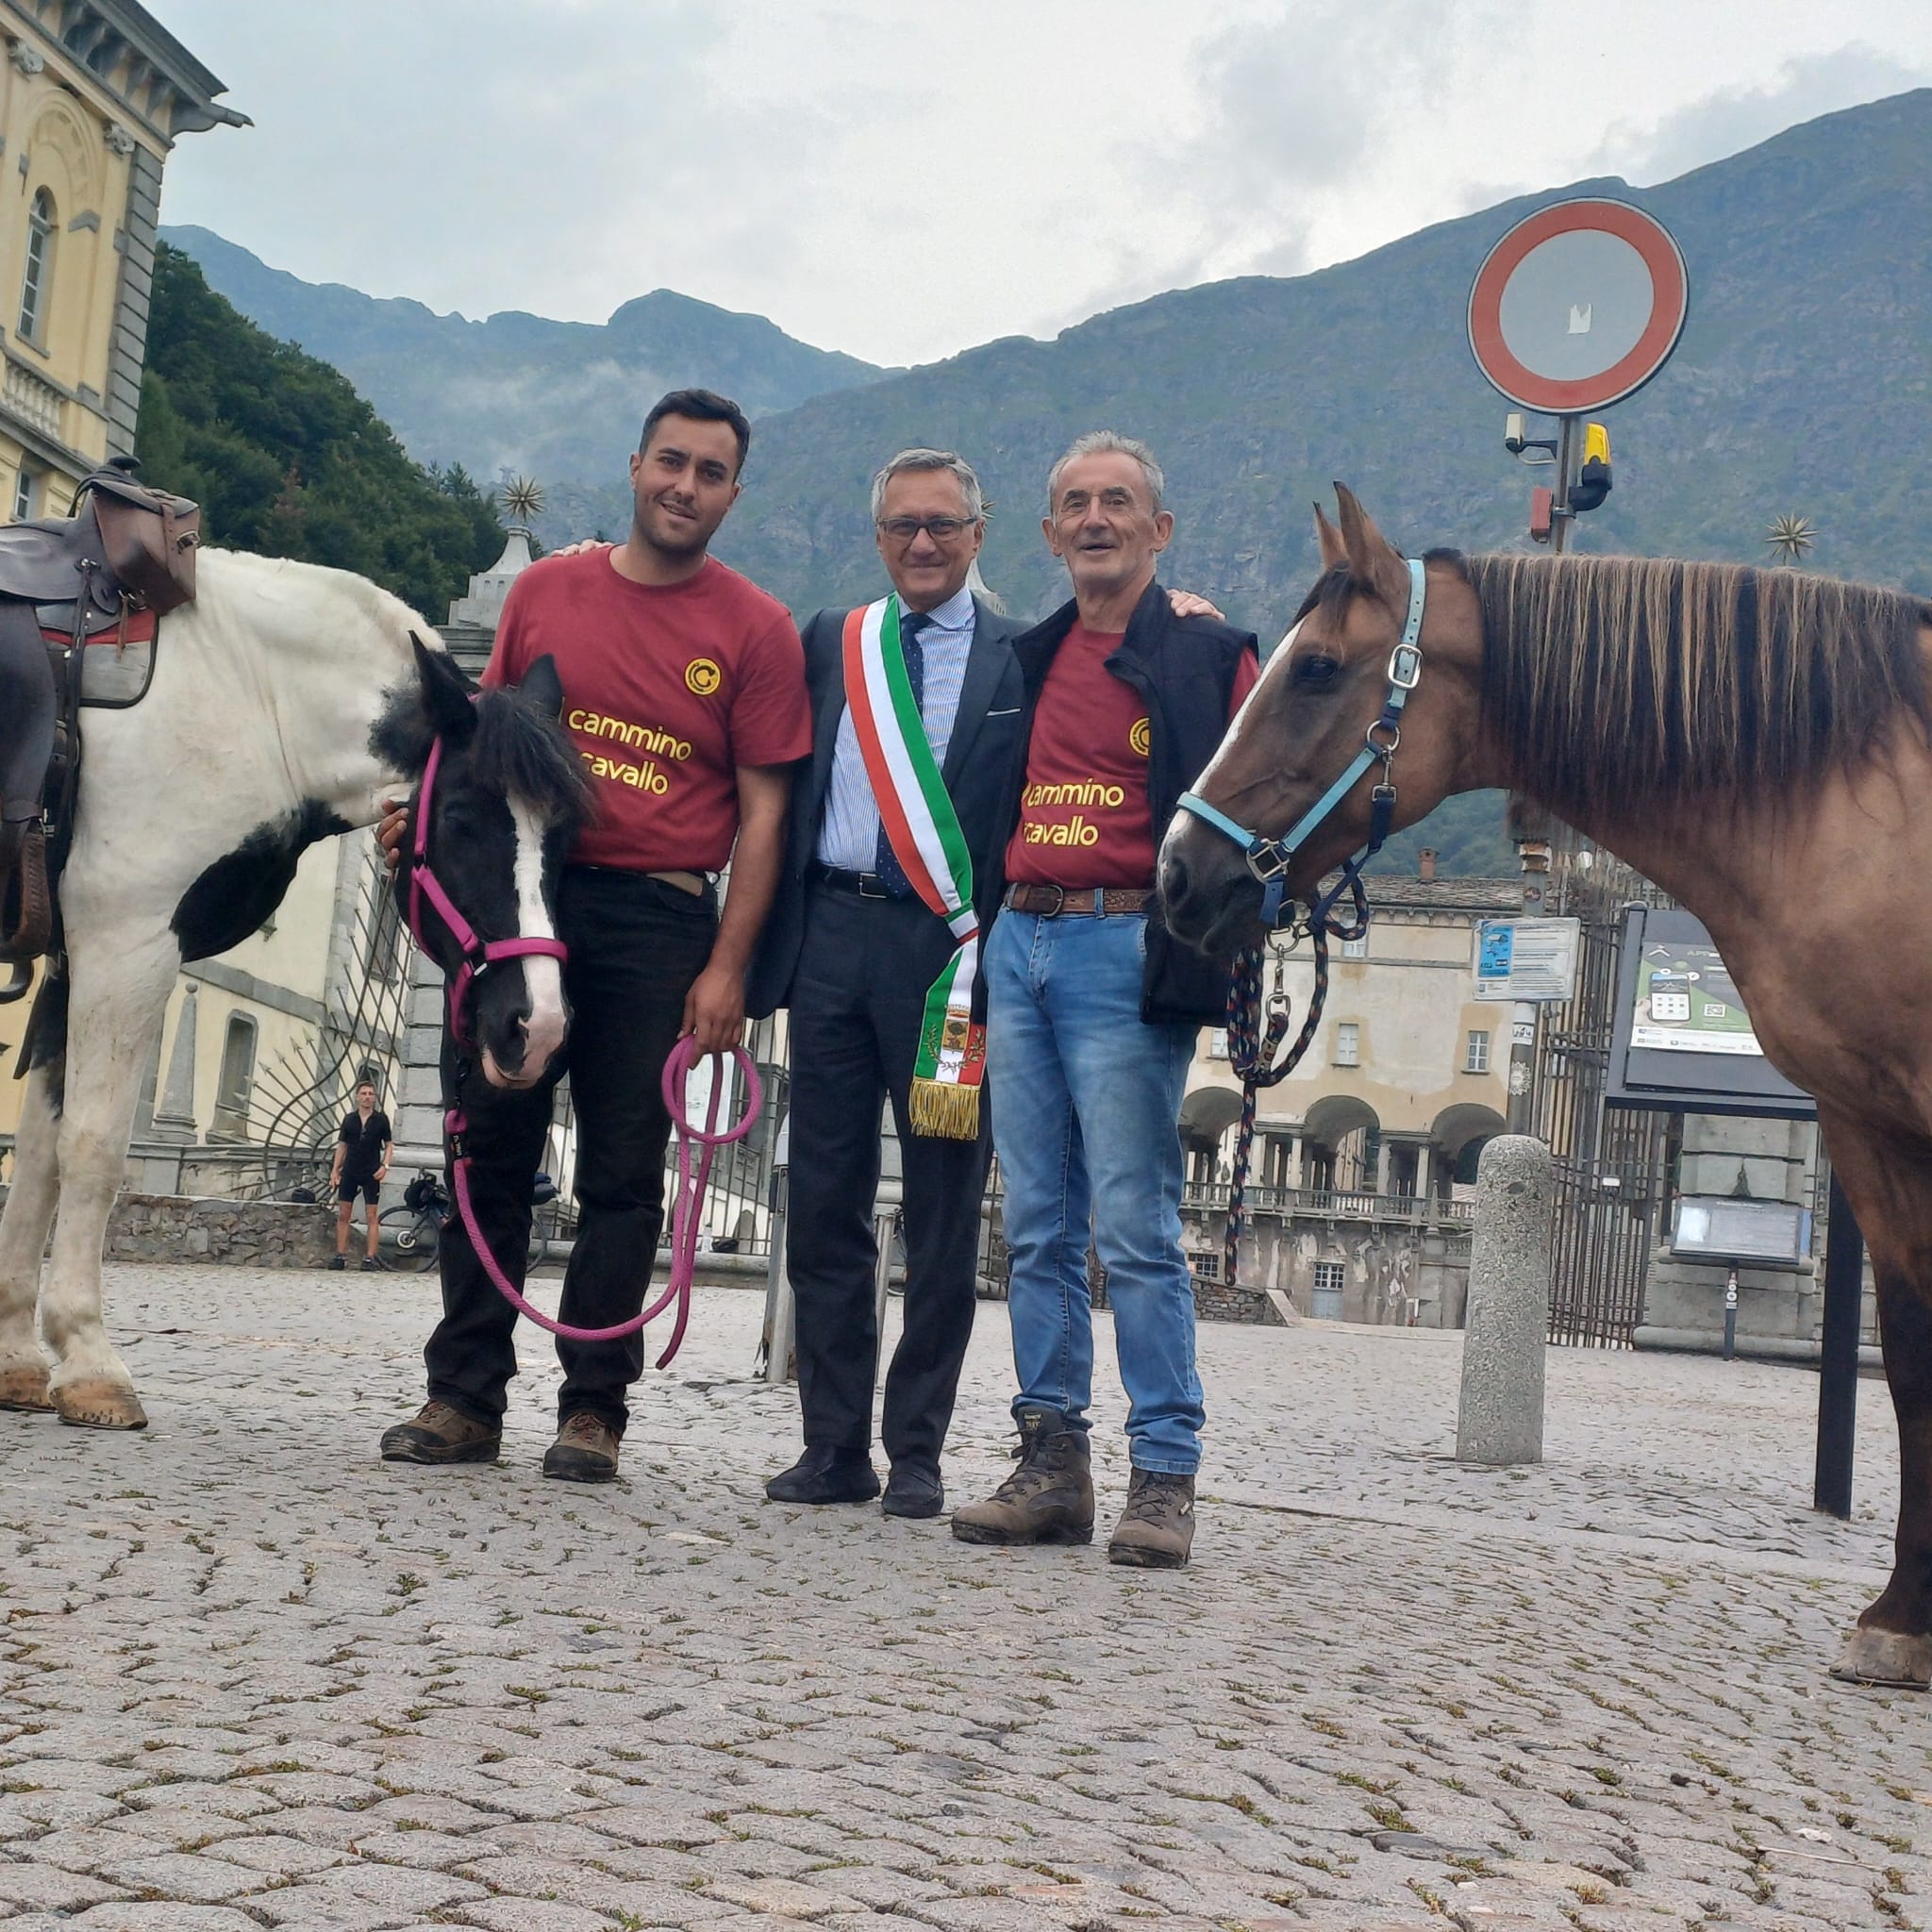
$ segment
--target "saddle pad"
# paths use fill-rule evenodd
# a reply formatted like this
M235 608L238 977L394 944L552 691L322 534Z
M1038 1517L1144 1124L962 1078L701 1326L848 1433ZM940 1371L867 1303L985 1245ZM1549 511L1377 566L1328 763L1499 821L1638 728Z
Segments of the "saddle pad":
M125 647L121 645L118 626L104 630L83 641L79 697L82 706L99 708L125 708L144 697L152 677L158 621L152 611L142 611L131 616ZM59 632L43 630L42 635L52 644L66 644L70 640Z

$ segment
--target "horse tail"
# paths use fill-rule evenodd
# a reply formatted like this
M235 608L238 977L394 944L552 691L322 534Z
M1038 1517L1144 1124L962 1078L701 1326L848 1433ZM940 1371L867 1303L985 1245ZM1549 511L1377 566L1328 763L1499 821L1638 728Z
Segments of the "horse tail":
M44 1070L47 1077L47 1103L50 1112L58 1119L64 1106L64 1077L68 1025L69 986L65 974L51 971L44 974L37 991L18 1055L14 1075L17 1080L36 1070Z

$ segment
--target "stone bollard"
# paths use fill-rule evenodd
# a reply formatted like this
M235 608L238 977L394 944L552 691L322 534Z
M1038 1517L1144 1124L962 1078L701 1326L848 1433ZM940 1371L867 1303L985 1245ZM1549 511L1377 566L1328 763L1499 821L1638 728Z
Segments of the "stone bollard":
M1545 1349L1549 1314L1554 1171L1550 1150L1540 1139L1507 1134L1491 1141L1480 1155L1473 1232L1457 1446L1458 1461L1505 1466L1540 1462L1542 1457Z

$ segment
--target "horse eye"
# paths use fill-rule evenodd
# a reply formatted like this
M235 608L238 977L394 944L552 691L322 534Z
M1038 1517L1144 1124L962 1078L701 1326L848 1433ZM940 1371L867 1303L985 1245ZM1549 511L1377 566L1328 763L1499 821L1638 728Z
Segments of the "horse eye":
M1318 690L1326 688L1334 682L1341 669L1338 660L1324 656L1314 655L1295 659L1292 675L1296 684L1306 688Z

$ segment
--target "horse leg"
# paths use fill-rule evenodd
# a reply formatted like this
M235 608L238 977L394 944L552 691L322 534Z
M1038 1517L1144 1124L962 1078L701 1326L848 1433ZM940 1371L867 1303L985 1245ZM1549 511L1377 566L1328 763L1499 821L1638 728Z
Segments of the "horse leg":
M1884 1591L1859 1617L1832 1674L1854 1681L1932 1688L1932 1141L1894 1132L1880 1137L1820 1108L1827 1150L1865 1236L1873 1262L1883 1357L1900 1441L1900 1493L1893 1574Z
M47 1361L35 1337L35 1316L42 1262L58 1191L58 1120L51 1106L48 1074L41 1068L28 1076L16 1140L12 1179L6 1207L0 1213L0 1409L50 1410Z
M142 1075L180 960L172 936L164 934L144 944L75 954L58 1156L61 1195L42 1309L42 1333L58 1362L49 1380L50 1394L62 1422L96 1427L139 1429L147 1424L128 1371L107 1339L102 1320L101 1261L108 1220L123 1179Z

